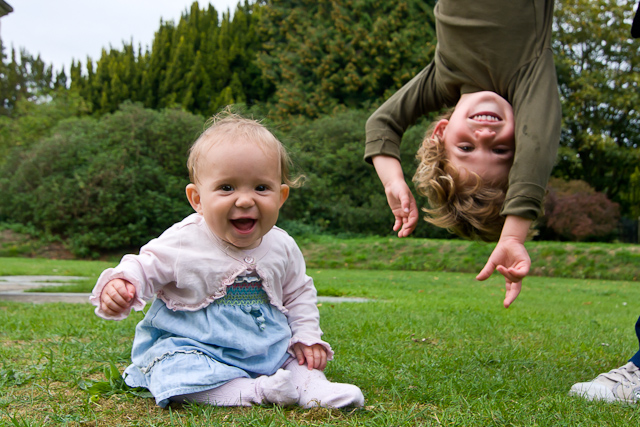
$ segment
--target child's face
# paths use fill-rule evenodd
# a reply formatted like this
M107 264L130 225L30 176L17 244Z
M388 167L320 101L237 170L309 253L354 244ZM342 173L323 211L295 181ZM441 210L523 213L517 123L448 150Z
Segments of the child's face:
M218 237L236 247L243 249L251 249L258 246L262 238L276 223L280 208L289 195L289 187L281 182L281 172L278 153L273 149L265 149L254 142L233 140L217 143L206 152L199 163L198 184L188 184L187 189L187 196L194 210L202 215L211 231Z
M511 105L502 97L493 92L485 91L462 95L450 119L439 121L433 135L439 135L444 142L445 151L449 160L464 176L466 171L474 172L487 182L491 183L506 182L513 160L515 147L514 134L514 118Z

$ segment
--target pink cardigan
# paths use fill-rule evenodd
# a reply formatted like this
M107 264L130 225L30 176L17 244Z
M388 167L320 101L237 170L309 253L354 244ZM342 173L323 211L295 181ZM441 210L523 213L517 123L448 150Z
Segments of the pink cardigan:
M130 309L117 316L108 316L100 308L100 296L107 283L114 279L125 279L136 287L136 296L131 307L139 312L154 295L164 301L168 308L177 311L196 311L225 296L227 286L233 284L235 277L247 270L255 270L262 279L264 289L271 303L286 315L292 332L290 347L297 342L307 345L320 344L327 349L328 359L332 358L333 352L329 344L321 340L322 332L319 326L319 312L317 306L317 294L312 278L306 275L306 268L303 256L293 238L276 226L264 236L260 245L249 254L232 246L220 239L211 232L201 215L193 214L176 224L141 248L139 255L125 255L118 266L106 270L101 274L90 298L91 303L96 306L95 313L105 319L121 320L129 315Z

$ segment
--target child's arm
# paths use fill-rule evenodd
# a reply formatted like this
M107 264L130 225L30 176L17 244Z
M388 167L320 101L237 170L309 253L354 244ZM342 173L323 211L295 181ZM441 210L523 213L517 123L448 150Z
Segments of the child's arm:
M400 162L400 143L405 130L419 119L430 112L438 111L447 104L439 92L435 82L435 66L432 62L393 95L366 121L366 132L365 161L373 163L379 177L383 184L389 205L395 217L393 230L398 232L399 237L408 236L416 227L419 216L414 197L405 181Z
M301 343L296 343L293 347L294 352L299 365L303 365L306 361L309 370L315 369L324 370L327 362L327 353L325 348L319 344L315 344L311 346L308 346Z
M404 176L400 162L394 157L383 155L377 155L371 159L376 171L384 187L389 205L394 215L395 219L393 230L398 232L398 237L406 237L414 230L417 224L419 215L415 199L405 181Z
M129 309L133 302L136 292L135 286L126 280L118 279L114 279L107 283L100 296L100 306L103 312L109 316L117 316Z
M496 268L505 278L505 282L506 292L503 304L507 309L520 293L522 280L529 272L531 261L524 244L530 226L532 221L521 217L510 215L506 219L498 242L485 266L475 279L480 280L486 280L493 272Z

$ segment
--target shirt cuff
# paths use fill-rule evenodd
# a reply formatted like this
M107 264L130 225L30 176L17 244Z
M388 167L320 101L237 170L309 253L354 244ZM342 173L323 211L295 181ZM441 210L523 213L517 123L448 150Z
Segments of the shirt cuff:
M393 157L400 161L400 152L398 144L387 138L383 138L370 141L366 143L365 149L364 160L371 164L372 162L371 158L377 155L385 155Z
M546 193L546 189L536 184L530 183L517 183L509 186L501 212L503 216L513 215L532 220L538 219L541 215L543 210L542 204Z

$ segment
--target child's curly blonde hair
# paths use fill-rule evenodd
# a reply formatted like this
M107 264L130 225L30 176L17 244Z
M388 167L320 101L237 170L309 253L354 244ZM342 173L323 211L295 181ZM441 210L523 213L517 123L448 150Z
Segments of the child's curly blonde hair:
M445 228L463 238L476 240L495 241L499 239L505 220L500 214L507 190L507 181L490 185L482 180L480 176L470 171L464 175L448 160L443 141L434 131L439 120L451 118L453 110L450 110L431 124L419 149L416 156L419 162L416 172L413 178L417 191L428 198L430 208L422 209L426 214L425 220L441 228Z

